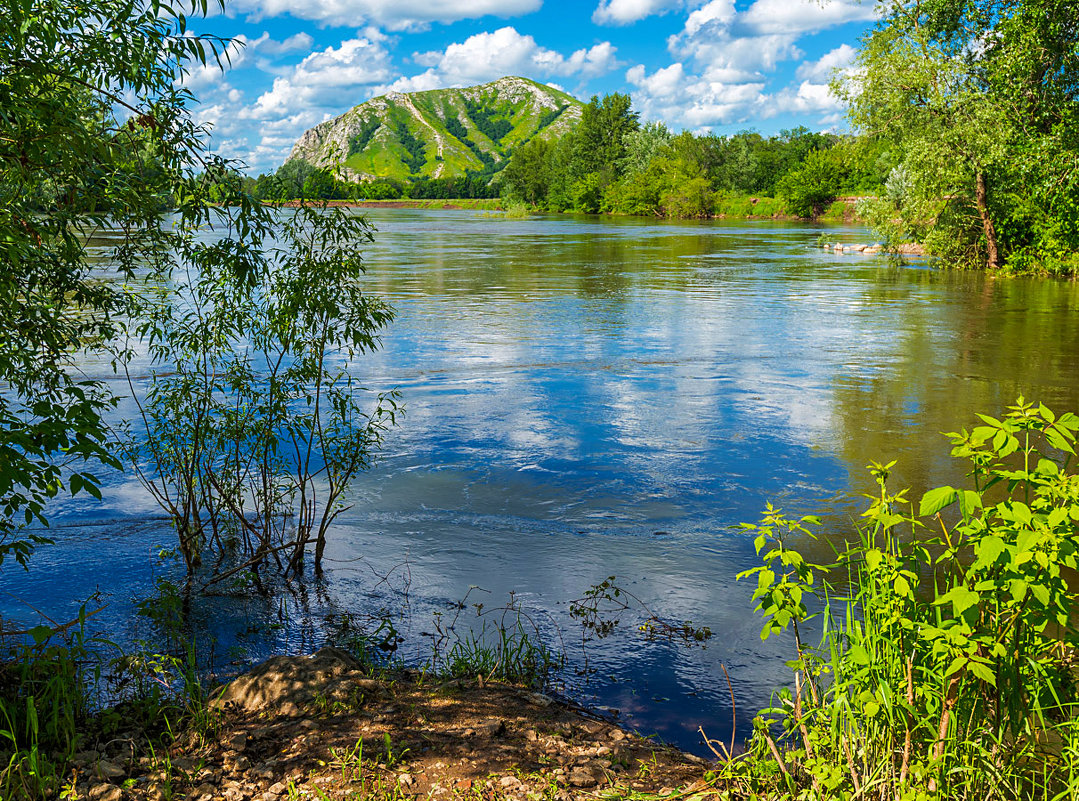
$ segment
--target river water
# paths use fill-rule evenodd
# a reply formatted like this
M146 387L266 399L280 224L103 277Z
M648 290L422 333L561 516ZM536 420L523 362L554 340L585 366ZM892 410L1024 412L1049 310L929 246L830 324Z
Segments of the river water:
M812 247L822 228L788 223L677 222L559 217L509 220L468 211L375 210L368 215L380 230L368 253L370 286L398 309L381 351L361 362L363 382L373 389L399 388L407 412L374 469L359 480L328 548L329 576L301 602L222 597L196 604L191 617L205 653L211 642L218 667L238 666L272 651L311 649L324 639L326 614L391 612L400 622L400 658L417 664L429 656L436 620L445 626L460 598L497 608L512 594L554 647L565 649L570 662L557 680L565 694L617 711L628 725L704 754L697 728L726 739L734 720L740 736L775 686L787 681L791 644L782 638L761 643L749 585L733 576L756 563L750 538L736 524L755 520L769 500L793 514L824 513L824 541L848 535L871 460L897 460L894 485L916 490L963 480L940 433L971 425L976 410L997 414L1020 393L1062 411L1079 409L1079 287L1074 283L988 277L890 265L882 256L837 255ZM153 558L172 538L169 526L129 476L108 476L104 502L75 499L53 509L56 545L39 549L28 574L4 567L0 615L33 619L15 595L59 619L97 588L109 606L92 621L94 629L125 645L152 634L133 608L170 569ZM708 626L715 636L702 648L646 639L635 630L642 613L628 610L613 637L583 645L567 604L610 575L662 618ZM827 233L840 241L870 242L865 230L830 226ZM115 381L105 364L88 364L87 373ZM460 629L478 619L471 605L460 614ZM823 558L826 548L819 543L806 546Z

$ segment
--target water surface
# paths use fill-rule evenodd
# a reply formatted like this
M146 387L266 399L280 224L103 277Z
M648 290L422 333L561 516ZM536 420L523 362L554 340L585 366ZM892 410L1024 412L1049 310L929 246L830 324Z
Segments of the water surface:
M731 698L719 664L731 673L740 735L785 674L790 642L761 642L748 587L733 576L756 563L750 539L736 524L755 520L768 500L793 513L825 512L825 539L847 535L870 460L896 460L895 485L916 488L963 481L940 433L971 424L975 410L995 413L1021 393L1061 410L1079 408L1079 291L1074 283L989 277L889 265L885 259L813 249L820 228L786 223L667 222L558 217L506 220L464 211L372 210L379 234L368 252L370 286L398 309L382 349L359 367L367 387L399 390L408 413L387 439L382 461L359 481L331 538L329 579L301 604L215 598L192 611L204 643L215 637L218 662L249 659L274 649L310 649L324 637L323 615L343 611L404 613L402 658L420 662L429 654L433 615L464 596L496 607L513 592L552 643L567 648L571 664L560 679L567 694L615 709L629 724L702 753L696 728L725 739L732 725ZM132 618L133 601L153 588L155 548L172 542L169 527L130 477L113 476L102 504L72 500L54 509L57 545L39 550L27 575L4 570L3 588L60 617L97 586L111 602L96 624L122 643L147 635L147 625ZM613 575L658 615L709 627L716 633L705 649L646 641L633 630L640 617L626 612L618 635L587 646L587 661L567 606L591 585ZM871 241L863 229L830 228L829 235L847 241ZM113 380L104 364L87 364L86 371ZM0 612L23 615L15 601L6 601Z

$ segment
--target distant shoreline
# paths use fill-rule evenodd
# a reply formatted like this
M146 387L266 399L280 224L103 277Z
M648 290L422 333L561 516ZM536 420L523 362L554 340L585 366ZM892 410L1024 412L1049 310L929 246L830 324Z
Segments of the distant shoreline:
M325 200L328 206L351 208L429 209L474 210L503 211L500 199L495 198L489 199L403 199L381 200ZM281 207L297 207L301 201L292 200L275 202L272 204Z

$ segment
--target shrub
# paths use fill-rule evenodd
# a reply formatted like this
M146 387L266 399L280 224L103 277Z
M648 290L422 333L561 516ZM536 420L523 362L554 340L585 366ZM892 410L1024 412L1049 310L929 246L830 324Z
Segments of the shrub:
M1079 418L1020 400L1000 420L983 414L974 430L949 433L953 456L969 461L970 488L939 487L924 494L916 512L905 490L891 495L886 484L891 464L870 466L879 488L865 512L858 538L830 569L808 563L793 546L820 522L815 518L790 519L769 506L761 523L749 526L764 564L739 576L758 580L754 598L766 621L762 638L791 629L794 635L794 689L780 692L776 703L758 717L747 757L728 763L724 773L728 781L814 797L967 798L996 799L1077 797L1079 754L1079 695L1071 668L1079 635L1069 620L1079 588L1069 582L1079 564L1079 477L1071 470ZM803 640L813 598L821 604L824 636L814 648Z

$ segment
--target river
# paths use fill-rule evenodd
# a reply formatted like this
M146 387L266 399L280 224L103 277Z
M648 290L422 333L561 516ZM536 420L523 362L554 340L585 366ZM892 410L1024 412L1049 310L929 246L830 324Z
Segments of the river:
M418 663L428 656L436 613L448 621L458 598L498 607L512 594L569 662L558 684L571 697L616 710L625 723L702 754L698 725L715 738L747 734L752 716L787 677L788 640L761 642L749 586L733 576L756 563L751 540L736 524L755 520L769 500L792 513L823 512L825 542L848 535L871 460L897 460L894 484L916 490L964 480L940 432L971 426L976 410L995 414L1022 393L1061 411L1079 408L1079 285L1068 282L993 277L890 265L885 258L814 249L821 227L791 223L691 222L560 217L505 219L468 211L370 210L379 233L367 256L370 287L398 309L381 351L361 361L363 383L373 389L399 388L407 414L387 438L382 460L358 481L328 549L329 575L302 603L215 597L196 606L191 615L205 652L212 641L218 667L237 666L275 650L311 649L324 639L326 614L387 612L399 616L400 658ZM109 603L90 627L125 645L152 634L132 610L164 572L153 555L173 537L167 524L129 475L108 476L104 500L70 499L52 509L57 545L40 548L27 574L6 565L1 588L60 619L97 588ZM585 650L567 604L610 575L663 618L708 626L715 634L703 648L645 639L635 629L641 615L626 611L617 633ZM828 235L847 242L871 241L863 229L831 226ZM0 615L32 620L22 604L5 595ZM87 373L114 382L105 364L87 364ZM736 709L722 672L729 671Z

